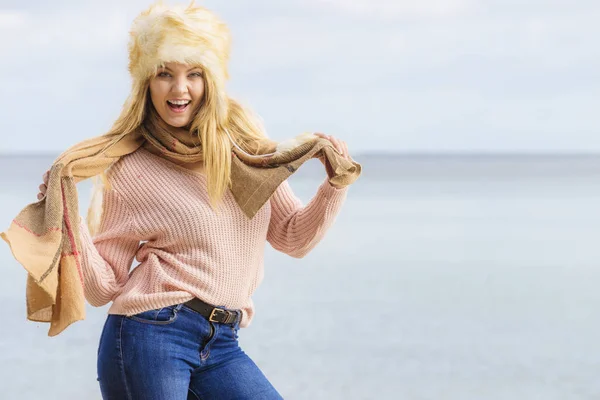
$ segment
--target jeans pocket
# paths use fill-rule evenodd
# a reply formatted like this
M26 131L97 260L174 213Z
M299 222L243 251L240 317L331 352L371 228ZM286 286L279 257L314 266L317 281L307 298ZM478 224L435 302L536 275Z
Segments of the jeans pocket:
M157 309L145 311L128 317L130 319L142 323L154 325L166 325L174 323L177 318L179 308L174 305Z

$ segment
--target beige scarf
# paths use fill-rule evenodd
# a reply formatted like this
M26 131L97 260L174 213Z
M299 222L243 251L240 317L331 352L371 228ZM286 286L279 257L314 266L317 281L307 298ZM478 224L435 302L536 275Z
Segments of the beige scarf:
M60 333L72 323L85 318L85 305L81 264L78 199L76 183L102 173L120 158L135 151L143 146L185 163L202 162L202 149L197 140L187 129L170 127L154 112L150 112L143 125L132 133L119 137L105 135L89 139L70 148L57 158L51 167L45 198L27 206L15 217L8 229L0 235L9 245L16 260L24 266L28 273L26 290L27 318L32 321L50 322L49 337ZM230 189L236 201L247 216L251 219L266 202L281 183L291 175L306 161L312 158L324 156L329 164L329 181L336 186L345 186L354 182L362 172L360 164L342 157L328 140L317 138L310 141L283 143L273 152L260 157L248 155L234 143L231 176L232 185ZM275 150L266 145L265 150Z

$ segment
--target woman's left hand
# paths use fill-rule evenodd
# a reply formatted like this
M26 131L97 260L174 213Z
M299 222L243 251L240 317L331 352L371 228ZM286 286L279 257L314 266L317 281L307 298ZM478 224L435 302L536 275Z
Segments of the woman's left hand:
M346 142L338 139L330 135L325 135L327 134L316 132L318 133L313 133L317 136L329 140L333 145L336 150L346 159L350 159ZM318 157L325 167L327 173L329 177L333 177L333 170L331 166L324 155ZM334 184L329 183L333 186L336 187Z
M315 135L316 136L329 140L333 145L338 152L346 159L350 159L349 158L348 148L346 142L329 135L323 134L325 133L316 132ZM321 156L320 160L325 164L325 158Z

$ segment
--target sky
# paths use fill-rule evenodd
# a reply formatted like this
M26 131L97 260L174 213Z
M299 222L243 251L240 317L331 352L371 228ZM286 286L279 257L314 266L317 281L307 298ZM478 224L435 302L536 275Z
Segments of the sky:
M346 141L351 153L389 152L600 152L600 45L600 2L596 0L341 0L220 0L195 2L216 12L229 24L233 38L228 94L254 109L261 116L271 139L283 140L307 131L325 132ZM131 0L76 1L0 0L0 89L0 153L59 152L86 138L105 133L118 115L130 89L126 52L130 22L153 1Z

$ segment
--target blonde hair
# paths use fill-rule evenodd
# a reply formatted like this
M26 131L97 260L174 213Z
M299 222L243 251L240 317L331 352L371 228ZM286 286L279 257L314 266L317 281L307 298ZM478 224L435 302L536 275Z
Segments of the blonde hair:
M188 6L168 6L159 1L140 14L134 21L130 32L128 69L133 79L132 90L119 116L105 136L113 140L99 153L103 153L125 136L135 131L144 121L151 103L149 91L150 80L155 76L158 67L169 61L202 67L205 89L200 108L191 120L190 132L200 138L207 181L207 189L211 205L214 210L230 185L232 140L247 153L257 154L275 149L276 143L269 140L258 117L226 94L225 85L228 78L227 64L230 50L230 33L226 24L210 11L191 2ZM88 226L93 234L101 223L102 195L105 187L109 188L108 169L93 181L93 194L87 217Z
M201 142L203 153L203 159L207 181L207 190L212 208L216 207L231 183L230 177L231 169L232 145L227 132L231 135L233 140L245 151L251 154L259 154L274 149L277 143L268 139L261 120L257 114L233 99L228 97L227 116L217 114L224 107L216 107L215 96L216 91L209 71L204 71L205 90L201 104L190 124L190 133L198 136ZM149 92L150 78L140 84L134 83L131 94L123 106L121 113L106 135L115 139L111 143L116 143L121 138L135 131L144 121L151 103ZM110 188L110 184L107 178L108 169L100 176L100 180L94 180L94 192L97 193L105 188ZM225 121L219 124L219 120Z

